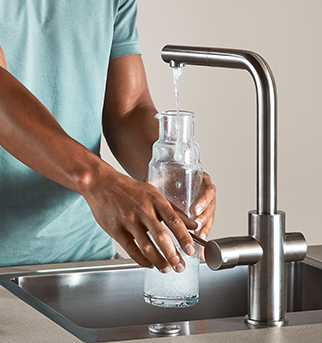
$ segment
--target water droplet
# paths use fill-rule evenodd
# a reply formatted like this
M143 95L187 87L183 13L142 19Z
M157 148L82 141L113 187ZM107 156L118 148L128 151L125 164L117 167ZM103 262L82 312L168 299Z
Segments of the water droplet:
M176 182L175 184L177 188L181 188L182 184L181 182Z

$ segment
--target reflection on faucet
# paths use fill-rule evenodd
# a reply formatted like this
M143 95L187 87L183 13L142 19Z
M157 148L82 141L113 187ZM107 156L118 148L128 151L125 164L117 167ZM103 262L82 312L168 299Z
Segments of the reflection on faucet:
M285 262L301 260L305 257L307 248L304 236L300 233L285 234L285 212L277 211L276 200L276 148L276 88L273 75L266 61L256 53L242 50L179 46L166 45L161 52L164 61L172 67L191 65L244 69L250 73L255 83L257 96L257 210L249 211L249 236L225 238L203 243L198 241L206 247L205 255L207 264L213 269L229 268L239 264L249 264L249 299L248 314L246 318L247 323L256 326L281 326L287 322L285 315L285 285L284 278Z

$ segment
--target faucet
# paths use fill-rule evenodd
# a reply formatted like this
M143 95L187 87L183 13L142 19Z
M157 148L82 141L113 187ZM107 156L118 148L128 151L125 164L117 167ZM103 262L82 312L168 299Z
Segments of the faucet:
M248 213L249 226L248 236L240 237L231 237L212 240L207 242L192 234L194 240L205 247L205 256L206 262L211 269L215 270L233 267L237 265L249 265L248 312L245 318L246 323L254 327L271 326L281 326L287 324L286 311L285 262L299 261L305 258L307 250L307 246L304 236L300 233L285 233L285 212L277 210L276 197L277 161L276 154L277 150L276 137L277 122L276 85L271 69L265 60L259 54L249 51L229 49L166 45L161 52L162 59L172 67L181 67L189 65L244 69L250 73L255 83L257 98L257 209Z

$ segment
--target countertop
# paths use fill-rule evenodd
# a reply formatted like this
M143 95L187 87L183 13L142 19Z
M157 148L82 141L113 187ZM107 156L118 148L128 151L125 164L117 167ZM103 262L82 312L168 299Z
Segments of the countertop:
M46 317L13 295L8 291L0 286L0 342L21 343L37 343L54 342L65 343L82 342ZM227 343L234 342L277 342L290 343L315 342L321 342L322 332L322 323L317 324L292 326L287 326L279 328L272 328L241 331L225 332L187 336L126 341L132 343L195 343L223 342ZM311 246L308 250L308 256L318 260L322 261L322 246ZM13 267L11 271L15 272L18 270L28 271L28 267ZM59 264L48 268L59 268ZM103 264L100 260L97 265Z

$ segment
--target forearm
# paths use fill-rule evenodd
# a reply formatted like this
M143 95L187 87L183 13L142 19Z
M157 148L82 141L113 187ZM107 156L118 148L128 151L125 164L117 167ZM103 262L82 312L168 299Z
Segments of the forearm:
M130 175L138 180L144 180L147 176L147 167L151 158L152 144L158 139L158 122L154 117L157 112L150 96L143 65L140 54L118 58L110 61L103 114L103 131L108 144L111 150L119 162Z
M102 161L96 156L80 144L67 135L56 120L44 106L21 84L9 73L0 67L0 118L1 122L0 129L0 143L2 147L19 160L42 175L76 192L83 193L83 189L97 170Z
M104 127L104 134L107 140L109 146L114 155L125 170L134 178L141 181L147 178L148 164L151 159L152 147L153 143L158 139L158 121L153 117L157 112L153 104L143 106L138 106L124 116L120 117L117 123L106 121Z

